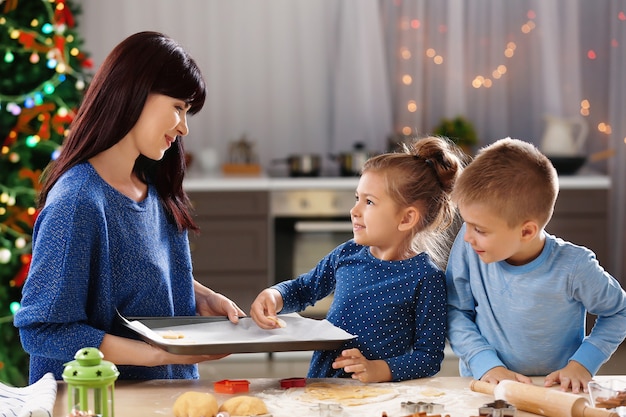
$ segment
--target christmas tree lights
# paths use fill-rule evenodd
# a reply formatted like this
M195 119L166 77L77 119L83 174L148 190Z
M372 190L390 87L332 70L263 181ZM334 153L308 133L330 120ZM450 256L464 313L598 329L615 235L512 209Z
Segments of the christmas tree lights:
M17 385L26 383L28 370L27 357L21 347L17 331L12 324L13 316L19 307L22 286L26 278L31 260L31 242L34 223L38 213L36 199L40 186L40 174L46 166L57 154L88 82L88 69L92 67L89 58L81 49L82 42L76 31L74 15L79 11L67 0L0 0L0 304L0 381Z

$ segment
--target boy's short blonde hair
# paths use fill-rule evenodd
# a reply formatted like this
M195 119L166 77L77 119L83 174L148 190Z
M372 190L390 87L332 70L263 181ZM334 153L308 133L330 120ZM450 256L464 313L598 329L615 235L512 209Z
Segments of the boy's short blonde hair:
M481 149L474 160L468 165L457 180L451 198L457 204L471 204L478 203L488 205L495 213L499 213L510 227L518 226L527 221L536 221L542 229L551 219L558 192L558 177L555 169L549 159L532 144L517 139L505 138Z

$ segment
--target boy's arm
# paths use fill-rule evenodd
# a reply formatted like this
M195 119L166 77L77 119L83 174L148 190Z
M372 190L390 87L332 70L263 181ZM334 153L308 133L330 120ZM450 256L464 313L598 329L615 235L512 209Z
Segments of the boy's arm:
M451 250L446 271L446 279L448 303L448 339L454 352L467 367L471 373L460 376L471 376L478 380L489 370L496 367L506 367L499 358L495 350L483 336L475 321L475 301L470 284L470 268L468 255L463 238L466 226L464 224L458 234Z
M589 335L584 338L579 348L570 359L578 362L586 368L592 376L596 374L602 364L606 362L626 337L626 293L618 281L601 267L592 252L588 251L586 256L579 256L580 263L572 279L572 296L581 302L589 313L597 316L595 324Z

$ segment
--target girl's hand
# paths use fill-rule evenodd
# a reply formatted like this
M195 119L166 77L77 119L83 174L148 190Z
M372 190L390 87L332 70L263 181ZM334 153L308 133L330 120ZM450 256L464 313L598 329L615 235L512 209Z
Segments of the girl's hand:
M352 373L352 378L365 383L374 382L386 382L391 381L392 377L388 364L383 360L367 360L362 354L358 348L348 349L343 351L341 356L336 359L332 366L335 369L343 368L346 373Z
M238 323L239 317L243 317L247 314L237 306L233 301L221 294L215 292L204 286L198 282L194 280L194 287L196 302L196 312L202 316L227 316L232 323Z
M258 295L252 304L250 310L250 314L252 318L259 327L265 329L274 329L280 327L276 318L278 312L282 310L283 306L283 300L279 291L271 288L267 288Z

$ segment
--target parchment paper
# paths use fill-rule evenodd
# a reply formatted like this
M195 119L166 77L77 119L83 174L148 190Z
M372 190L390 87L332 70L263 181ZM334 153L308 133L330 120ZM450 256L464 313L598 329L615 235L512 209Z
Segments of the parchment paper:
M355 337L325 320L318 320L302 317L296 313L279 315L286 322L286 327L269 330L265 330L258 327L250 317L240 318L238 325L227 320L170 326L149 327L139 320L133 320L127 321L126 325L147 340L173 353L199 354L249 352L327 349L338 347L345 341ZM168 339L163 337L164 334L176 334L184 336L178 339ZM170 323L172 318L167 318L163 320Z

